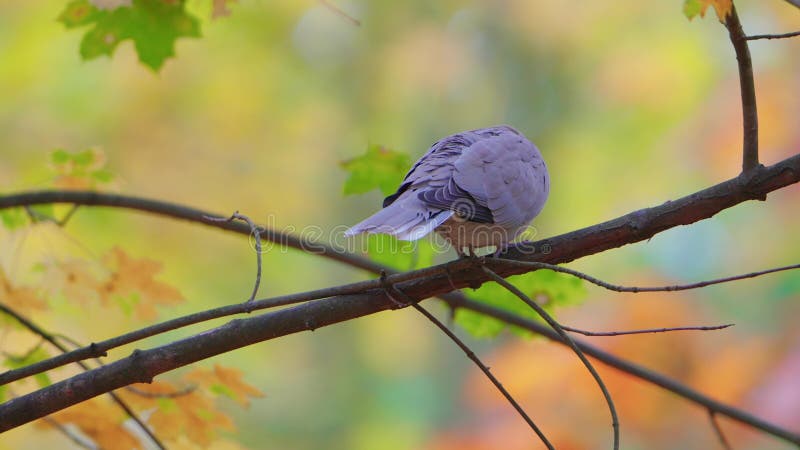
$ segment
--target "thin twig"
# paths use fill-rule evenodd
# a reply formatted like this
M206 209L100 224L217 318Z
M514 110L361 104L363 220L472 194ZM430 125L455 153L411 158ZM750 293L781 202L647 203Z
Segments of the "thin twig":
M385 287L387 295L391 298L393 292L398 293L404 299L406 303L414 308L435 325L457 345L465 354L470 360L474 362L501 393L546 446L549 450L554 450L553 446L540 429L498 379L492 374L490 370L470 348L439 320L415 301L409 297L401 290L395 286L387 283Z
M52 217L44 215L32 209L31 205L27 205L23 207L32 223L35 223L43 221L46 221L54 223L60 227L64 227L72 217L77 210L81 206L77 204L73 204L69 210L65 214L61 219L56 219Z
M322 5L335 14L341 17L356 26L361 26L361 22L345 12L341 9L327 0L318 0L321 5Z
M207 216L204 218L212 222L230 222L235 219L243 221L249 226L251 231L250 235L255 237L256 246L257 270L254 287L252 293L246 303L251 303L254 301L259 289L262 273L262 257L261 234L263 230L259 227L247 216L235 211L230 217L226 218Z
M74 204L72 206L64 216L56 222L58 226L62 227L66 226L66 225L73 216L75 212L79 209L80 205Z
M789 38L793 37L800 36L800 31L796 31L794 32L790 32L782 34L771 34L753 35L745 37L748 40L755 40L766 39L768 40Z
M573 350L598 384L608 405L612 420L613 436L613 450L619 450L619 422L615 406L610 394L602 379L593 366L573 340L555 320L543 308L508 281L501 277L486 266L482 265L483 271L499 284L515 295L538 313L558 334Z
M538 262L530 262L513 260L501 258L487 258L485 262L490 263L496 262L511 266L539 269L545 269L567 274L571 275L611 291L620 292L638 293L643 292L669 292L696 289L708 286L746 279L783 271L800 269L800 264L796 264L767 269L750 273L681 285L656 286L652 287L626 286L612 284L578 271L564 267L556 265Z
M4 303L0 303L0 310L14 319L30 331L44 339L63 353L67 353L69 350L59 342L54 336L25 317ZM114 391L109 391L108 394L114 403L127 414L128 417L134 421L153 443L158 448L164 450L166 448L160 440L138 416L123 399L121 399ZM81 361L74 361L85 371L90 371L91 369L88 365Z
M588 336L615 336L658 333L680 331L710 331L724 329L732 326L735 324L729 324L714 326L691 326L677 327L661 328L634 330L598 332L587 331L563 325L560 326L566 331L572 332Z
M752 63L746 35L743 29L736 10L732 3L730 12L725 19L725 25L729 33L729 38L735 50L739 73L743 120L743 146L742 173L747 172L759 166L758 147L758 119Z
M563 263L610 249L646 240L662 231L681 225L687 225L705 219L745 201L761 198L771 192L800 181L800 155L794 155L768 167L760 167L747 176L742 175L663 204L635 211L608 221L560 235L509 249L507 256L529 261L534 259L551 263ZM244 223L212 223L205 218L214 214L183 205L146 198L89 191L51 191L23 192L0 196L0 209L47 203L71 203L97 207L123 208L203 224L246 235L252 232ZM325 301L325 309L313 303L284 312L279 311L256 318L259 326L280 326L281 331L264 338L269 339L310 327L302 327L293 320L319 327L383 310L388 307L377 303L383 295L366 294L335 297ZM667 377L594 349L591 354L597 358L632 375L660 386L698 404L711 405L719 412L738 421L790 442L800 443L800 436L738 409L717 402ZM443 294L449 290L445 277L432 273L430 277L412 283L413 293L417 297L439 295L455 306L469 308L515 325L522 326L561 342L557 336L536 322L526 320L466 299L461 294ZM335 247L277 230L265 229L260 236L282 246L303 250L313 246L321 256L375 273L386 267L364 257L343 252ZM472 270L463 269L452 273L454 287L463 287L482 280ZM210 345L216 334L194 336L191 341ZM13 411L12 415L26 410L10 405L0 405L0 414ZM183 363L159 361L162 373L170 367L181 367ZM99 354L100 350L90 345L81 359ZM91 378L110 386L110 380L93 377L107 373L107 369L95 369L101 372ZM530 254L530 248L549 248L549 252ZM101 391L101 385L86 386L84 390ZM33 404L25 400L14 404L30 408ZM503 269L501 273L506 276L522 272ZM180 326L178 320L168 324L167 330ZM28 419L19 416L13 423L25 423ZM137 333L128 333L125 339L133 339ZM296 329L287 329L287 323L293 323ZM46 413L42 405L37 404L37 410ZM227 342L232 336L226 334L223 339ZM581 344L588 352L593 347ZM203 321L195 315L192 320ZM75 404L76 399L64 403ZM55 387L43 391L56 391ZM358 301L369 302L362 306Z
M708 409L708 415L713 429L723 449L728 450L733 450L723 431L717 419L715 410Z

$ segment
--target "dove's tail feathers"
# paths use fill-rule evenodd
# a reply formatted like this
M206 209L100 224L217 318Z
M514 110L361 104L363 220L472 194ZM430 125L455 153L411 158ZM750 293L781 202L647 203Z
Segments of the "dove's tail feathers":
M373 234L377 233L391 235L400 240L413 241L424 237L452 216L453 212L446 210L432 210L421 205L417 208L411 206L404 203L394 203L355 225L345 232L345 236L353 236L360 233L368 233Z

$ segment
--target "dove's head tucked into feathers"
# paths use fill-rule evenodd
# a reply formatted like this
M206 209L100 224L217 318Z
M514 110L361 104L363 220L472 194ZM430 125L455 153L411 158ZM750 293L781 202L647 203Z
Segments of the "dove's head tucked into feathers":
M402 240L416 240L436 230L454 246L460 255L465 247L472 253L476 247L495 246L499 252L516 238L542 209L549 194L549 175L539 149L517 130L507 125L502 125L454 134L437 141L412 167L395 193L385 198L382 210L350 228L345 235L350 236L360 233L386 233Z

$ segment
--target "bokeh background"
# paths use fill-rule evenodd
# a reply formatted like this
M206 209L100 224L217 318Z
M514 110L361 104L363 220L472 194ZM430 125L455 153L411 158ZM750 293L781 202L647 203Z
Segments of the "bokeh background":
M552 174L552 198L535 224L541 237L559 234L687 194L736 175L740 167L741 115L735 60L725 29L712 14L690 22L681 13L682 1L643 2L634 0L567 2L559 0L336 2L338 7L362 22L359 27L316 1L240 0L229 17L212 21L203 15L203 38L178 40L177 53L157 74L139 63L130 41L121 45L114 57L82 62L77 51L83 31L67 31L55 19L66 4L63 0L0 3L0 190L9 192L50 187L49 154L55 149L102 148L119 192L177 202L224 213L238 210L280 228L317 226L326 231L356 222L379 207L380 192L344 197L342 161L362 154L370 143L384 145L418 157L438 138L457 131L504 123L517 127L541 148ZM414 311L386 313L257 345L215 358L212 362L243 369L245 380L267 394L245 410L226 404L239 429L225 437L244 448L324 449L527 449L541 446L522 421L476 369L444 336ZM561 322L593 330L730 323L737 326L720 332L593 338L594 343L797 432L800 425L800 275L787 273L695 291L669 294L612 294L590 286L585 303L556 311ZM770 195L768 201L743 204L701 223L665 232L646 242L576 261L569 266L617 283L644 285L690 282L799 262L800 188L793 186ZM165 264L162 279L179 288L188 301L160 311L162 319L241 300L250 293L253 271L253 255L243 239L201 227L123 211L82 209L64 230L27 230L27 245L45 238L70 251L101 254L115 245ZM474 340L462 333L560 449L607 448L611 435L607 410L595 385L571 352L543 341L505 333L493 340ZM601 365L619 407L624 449L709 449L719 445L703 409ZM771 164L800 150L800 39L752 42L760 116L762 163ZM366 279L368 275L316 257L275 248L265 255L261 297ZM140 325L122 316L106 320L65 304L35 318L82 341L101 340ZM800 30L800 11L783 1L739 1L740 15L749 34ZM67 448L72 444L55 432L26 426L3 435L0 449ZM790 446L721 418L720 422L736 449L778 449ZM14 273L11 243L21 239L3 232L0 251L6 272ZM146 348L205 329L208 324L145 341ZM13 348L19 333L3 333L0 347ZM111 358L127 355L131 347L112 352ZM198 11L208 7L200 0L189 3Z

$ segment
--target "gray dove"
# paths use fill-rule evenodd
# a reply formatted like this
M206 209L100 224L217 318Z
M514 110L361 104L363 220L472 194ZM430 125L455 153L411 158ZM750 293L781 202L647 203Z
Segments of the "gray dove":
M522 233L526 227L541 211L549 195L549 173L538 148L516 129L506 125L501 125L454 134L438 141L414 164L395 193L383 199L383 209L347 230L345 236L352 236L361 233L378 233L389 234L400 240L417 240L435 231L445 238L456 250L459 256L465 256L464 248L474 257L476 248L495 246L497 255Z

